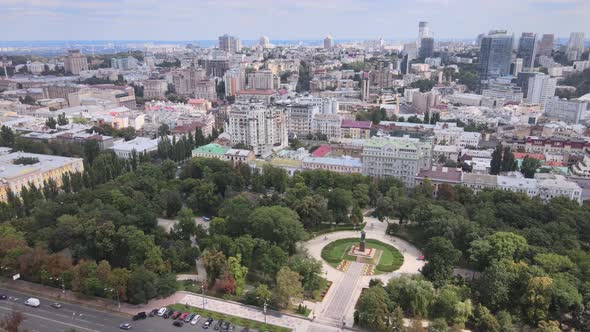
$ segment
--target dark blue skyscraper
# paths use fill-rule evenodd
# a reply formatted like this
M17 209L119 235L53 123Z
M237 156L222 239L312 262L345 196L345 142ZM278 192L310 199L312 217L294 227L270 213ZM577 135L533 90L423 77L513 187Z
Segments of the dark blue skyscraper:
M536 34L532 33L522 33L519 42L517 54L517 58L523 58L523 67L524 71L530 71L534 68L534 64L536 55L536 45L537 47L536 38Z
M510 73L510 67L512 55L513 35L508 35L505 30L501 31L492 31L487 35L482 37L480 49L479 71L480 81L485 81L507 75Z
M419 52L419 57L424 59L427 58L432 57L434 52L434 39L430 37L425 37L427 38L422 38L421 41Z

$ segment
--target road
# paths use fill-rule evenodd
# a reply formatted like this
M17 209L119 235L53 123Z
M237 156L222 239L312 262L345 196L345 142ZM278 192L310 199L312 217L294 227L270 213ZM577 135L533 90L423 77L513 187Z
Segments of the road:
M195 325L186 324L180 328L172 326L172 320L155 317L133 322L128 315L98 311L69 303L61 302L63 308L57 309L50 306L55 300L28 294L0 287L0 294L10 297L6 300L0 300L0 317L10 312L14 309L23 313L27 317L21 327L31 332L62 332L66 331L89 332L110 332L121 331L118 326L123 323L132 323L132 331L158 332L177 331L209 331L201 327L204 317ZM25 306L24 301L31 297L39 298L41 306L37 308ZM236 327L234 331L241 331L241 327Z

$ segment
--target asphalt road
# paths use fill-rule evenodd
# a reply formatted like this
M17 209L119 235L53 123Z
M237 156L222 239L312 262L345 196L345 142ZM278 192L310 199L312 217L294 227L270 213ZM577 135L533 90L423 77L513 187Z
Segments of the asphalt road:
M152 317L134 322L125 314L118 315L114 313L95 310L64 302L59 302L63 308L57 309L50 306L55 300L15 291L0 287L0 294L9 296L8 300L0 300L0 317L10 312L14 309L23 313L27 317L21 327L31 332L62 332L66 331L89 332L107 332L122 331L118 326L123 323L130 323L133 331L159 332L176 331L214 331L213 329L205 330L201 326L205 318L201 318L197 325L186 324L182 327L176 327L172 325L173 320L159 317ZM32 297L39 299L41 303L40 307L35 308L24 305L25 300ZM235 327L234 332L242 331L240 327Z

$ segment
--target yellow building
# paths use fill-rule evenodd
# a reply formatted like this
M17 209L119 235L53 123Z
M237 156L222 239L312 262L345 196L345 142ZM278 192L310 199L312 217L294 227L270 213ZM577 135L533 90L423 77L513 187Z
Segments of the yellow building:
M27 187L33 183L37 188L42 188L46 180L53 179L60 187L62 183L62 175L69 172L74 173L83 172L84 168L83 159L79 158L72 158L49 155L27 153L23 152L17 152L0 155L0 202L7 202L7 191L10 189L14 194L18 195L23 187Z

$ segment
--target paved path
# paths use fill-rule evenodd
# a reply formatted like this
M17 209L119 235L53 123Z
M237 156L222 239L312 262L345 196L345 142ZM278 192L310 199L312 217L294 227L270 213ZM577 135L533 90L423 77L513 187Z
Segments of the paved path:
M357 276L354 282L356 271L348 277L351 268L357 264L361 266L361 275L363 264L352 262L346 273L341 272L324 262L323 267L327 279L333 282L323 301L315 304L313 310L318 319L333 322L336 310L341 310L337 318L344 321L347 326L352 326L354 321L354 306L363 288L367 288L370 280L374 278L380 278L385 284L390 278L398 277L402 274L417 274L425 263L417 258L423 254L418 249L408 242L402 239L390 236L385 233L388 224L372 217L365 217L364 221L368 224L364 227L367 239L375 239L391 245L398 249L404 257L404 262L398 271L374 276ZM324 246L335 240L345 238L360 238L360 231L342 231L321 235L306 242L306 246L311 256L322 261L321 252ZM347 299L347 304L339 302ZM346 298L342 293L347 293Z
M355 289L363 273L364 264L356 262L352 262L344 274L343 275L335 292L331 298L324 311L319 314L324 318L328 318L337 322L341 322L343 316L351 302L352 293L351 290Z

